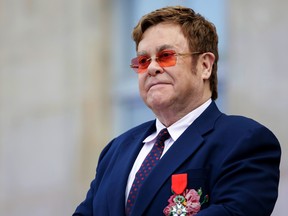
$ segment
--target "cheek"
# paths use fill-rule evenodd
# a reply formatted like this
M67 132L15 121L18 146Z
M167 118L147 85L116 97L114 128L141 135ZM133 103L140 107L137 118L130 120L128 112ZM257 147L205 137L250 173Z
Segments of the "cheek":
M190 89L193 89L197 83L196 81L196 77L190 72L192 74L181 74L181 77L177 77L177 79L175 83L175 89L176 91L181 93L186 94L192 90Z

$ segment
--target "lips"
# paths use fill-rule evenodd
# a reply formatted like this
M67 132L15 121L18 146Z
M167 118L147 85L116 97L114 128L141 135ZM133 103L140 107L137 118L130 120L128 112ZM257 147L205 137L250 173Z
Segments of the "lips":
M161 81L153 81L147 84L147 88L145 89L149 90L153 87L159 85L164 85L171 84L169 82Z

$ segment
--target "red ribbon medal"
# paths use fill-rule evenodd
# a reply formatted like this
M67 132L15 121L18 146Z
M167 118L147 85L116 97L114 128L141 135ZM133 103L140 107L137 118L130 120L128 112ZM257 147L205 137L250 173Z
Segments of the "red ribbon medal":
M172 175L172 185L171 187L173 192L178 195L184 193L182 192L186 189L187 185L187 173L182 173L184 174L176 174Z

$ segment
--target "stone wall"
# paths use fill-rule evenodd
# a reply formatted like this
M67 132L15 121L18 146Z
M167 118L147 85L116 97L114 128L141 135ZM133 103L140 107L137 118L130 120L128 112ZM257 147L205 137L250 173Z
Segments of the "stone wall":
M0 177L0 215L14 216L19 215L51 216L70 215L77 205L84 197L89 185L90 181L95 175L95 166L100 151L111 136L108 129L110 124L109 105L109 89L107 56L109 49L109 28L105 28L102 23L109 25L108 15L105 11L108 3L90 0L85 1L71 0L60 0L38 1L29 0L21 1L0 0Z

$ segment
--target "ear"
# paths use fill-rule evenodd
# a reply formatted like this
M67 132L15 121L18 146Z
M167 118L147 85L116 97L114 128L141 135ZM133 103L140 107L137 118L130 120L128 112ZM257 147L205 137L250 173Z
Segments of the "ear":
M212 68L215 60L215 56L214 54L210 52L205 52L207 53L203 53L200 58L202 60L200 60L202 75L203 80L208 80L210 77L212 72Z

